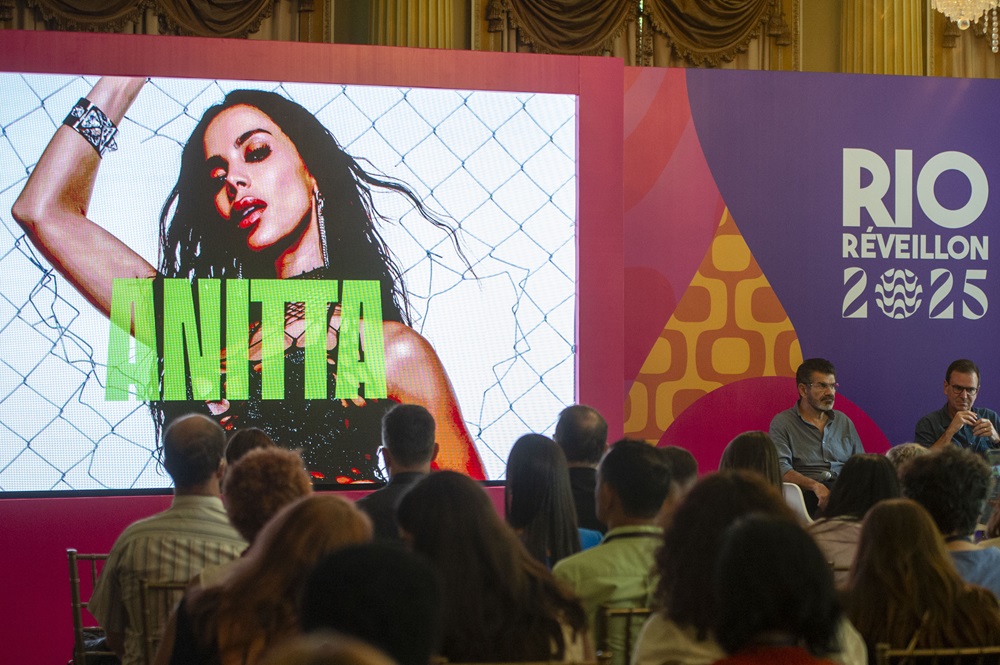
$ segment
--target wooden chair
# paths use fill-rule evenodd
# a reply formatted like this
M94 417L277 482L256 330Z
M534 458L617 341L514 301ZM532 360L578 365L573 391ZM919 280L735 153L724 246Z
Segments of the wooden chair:
M145 579L140 579L140 609L145 661L148 665L152 665L159 643L162 639L167 618L181 599L185 590L189 587L190 582L152 582Z
M907 648L893 649L889 644L879 643L876 647L876 665L995 665L1000 664L1000 645L991 646L960 648L938 648L934 649L926 648Z
M97 635L103 634L103 629L98 626L84 624L83 611L88 609L91 594L103 563L108 558L108 554L79 554L76 549L69 548L67 552L69 568L72 612L74 631L73 665L87 665L88 660L103 657L116 657L114 653L109 650L89 649L85 641L85 631ZM87 592L87 601L82 600L83 593L81 585L80 568L81 564L86 564L87 574L84 579L89 580L88 585L82 588Z
M635 608L612 607L606 604L600 607L595 618L595 640L597 661L602 665L627 665L631 658L638 632L652 612L650 608L645 607ZM614 650L611 643L613 635L621 636L622 647L619 653ZM613 630L612 623L616 624Z

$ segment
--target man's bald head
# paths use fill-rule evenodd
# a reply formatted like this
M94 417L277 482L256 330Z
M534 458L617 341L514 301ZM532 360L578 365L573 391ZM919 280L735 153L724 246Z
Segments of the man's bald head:
M555 430L554 439L564 451L568 462L595 465L599 462L606 449L608 427L606 421L596 409L583 405L574 405L564 409L560 414Z
M226 442L224 430L214 421L202 415L192 414L175 419L166 429L163 436L163 465L172 478L177 489L183 490L204 484L217 472L224 454Z

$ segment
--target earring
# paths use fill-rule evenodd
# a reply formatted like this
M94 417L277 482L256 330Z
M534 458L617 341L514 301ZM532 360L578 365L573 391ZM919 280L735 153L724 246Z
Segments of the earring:
M317 188L314 193L318 227L319 231L323 261L324 267L329 267L329 263L327 242L324 215L324 198Z

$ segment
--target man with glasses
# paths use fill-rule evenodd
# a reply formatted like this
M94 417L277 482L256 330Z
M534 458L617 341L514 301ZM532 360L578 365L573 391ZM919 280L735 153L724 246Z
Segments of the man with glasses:
M358 500L357 505L372 519L375 541L393 544L402 544L396 520L396 506L401 498L420 480L430 473L433 462L440 449L435 440L436 425L433 417L425 407L413 404L396 404L384 415L382 421L382 444L380 450L388 472L389 480L386 486Z
M942 408L927 415L918 422L915 429L915 441L934 450L945 449L952 445L971 450L981 455L991 448L1000 448L1000 419L995 411L973 406L979 391L980 377L979 369L973 361L959 358L949 365L944 383L944 392L947 401Z
M777 414L771 422L769 433L777 450L780 470L784 481L801 486L809 513L814 514L818 508L825 507L829 492L843 465L852 455L865 452L853 423L846 415L833 409L837 387L834 365L829 361L818 357L804 360L797 370L796 377L799 399L793 407Z

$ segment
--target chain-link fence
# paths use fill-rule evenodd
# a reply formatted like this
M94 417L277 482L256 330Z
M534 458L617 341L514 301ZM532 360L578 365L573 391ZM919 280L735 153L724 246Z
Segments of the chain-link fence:
M159 211L176 179L182 147L204 110L238 87L273 90L307 107L366 168L406 182L431 209L453 219L472 269L471 274L446 235L430 224L400 195L376 193L374 206L391 221L379 229L404 273L416 329L434 345L455 388L464 417L490 478L502 478L507 453L517 436L528 431L549 431L560 409L574 399L576 160L576 98L562 95L154 78L147 84L121 124L117 151L105 156L87 215L156 266ZM109 323L30 244L10 214L11 207L51 136L78 98L85 96L96 79L65 76L4 74L0 76L0 336L0 492L165 487L170 481L156 463L153 420L146 404L103 399Z

